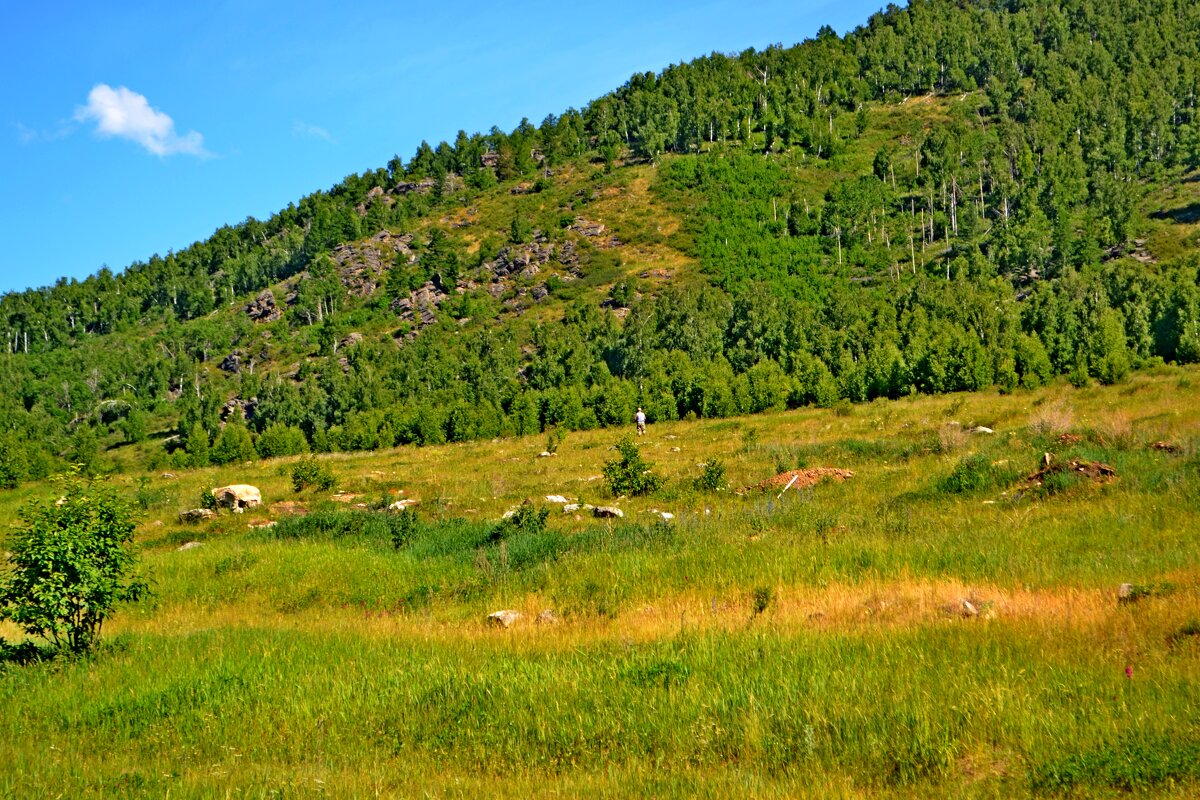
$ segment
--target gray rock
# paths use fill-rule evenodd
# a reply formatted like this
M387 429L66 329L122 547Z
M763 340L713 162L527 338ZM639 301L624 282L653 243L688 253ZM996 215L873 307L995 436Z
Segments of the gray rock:
M501 610L492 613L487 616L487 623L492 626L496 627L509 628L523 617L521 614L514 610Z
M610 506L599 506L592 509L593 516L597 518L623 518L624 515L622 510L616 507Z
M187 523L192 523L212 519L216 517L216 513L210 509L200 508L183 511L179 515L179 521Z
M177 548L177 551L185 551L197 548L204 546L204 543L195 541L190 541Z
M555 625L559 624L561 620L552 610L547 609L540 612L535 619L536 624L543 625Z
M960 600L960 604L961 612L964 617L975 617L979 615L979 612L977 608L970 600L964 598Z

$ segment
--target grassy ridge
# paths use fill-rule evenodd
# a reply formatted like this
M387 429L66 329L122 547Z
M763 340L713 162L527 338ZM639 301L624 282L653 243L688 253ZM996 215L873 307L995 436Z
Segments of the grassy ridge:
M650 498L606 498L599 476L614 435L603 430L568 434L554 458L536 458L542 439L516 439L325 458L345 490L374 505L402 490L419 500L419 524L396 541L394 527L315 490L291 491L287 460L163 476L119 476L149 507L139 535L157 594L115 618L106 648L91 661L0 667L0 796L245 796L575 796L1005 796L1038 794L1195 796L1200 748L1200 511L1200 409L1194 401L1195 370L1165 369L1114 387L924 398L721 421L654 425L639 444L667 485ZM703 461L721 458L735 488L799 466L847 467L854 477L785 493L702 493L692 485ZM623 507L621 523L553 512L545 530L493 534L503 510L550 493ZM173 520L205 487L234 480L260 485L268 508L186 529ZM1117 481L1028 481L1045 454L1111 464ZM298 501L314 513L259 530L246 522L282 517L281 500ZM487 628L481 618L499 607L526 614L510 631ZM1132 582L1139 602L1118 604L1117 585ZM545 607L557 612L558 625L531 621ZM11 520L19 498L9 492L0 513ZM653 520L651 508L676 514L670 525ZM995 434L967 433L981 423Z

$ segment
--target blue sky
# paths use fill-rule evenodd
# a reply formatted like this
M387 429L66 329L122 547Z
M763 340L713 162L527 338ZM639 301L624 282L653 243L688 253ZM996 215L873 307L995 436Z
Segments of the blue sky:
M59 276L82 278L107 265L116 273L133 262L207 238L216 228L254 216L262 219L315 190L328 188L348 174L384 166L395 153L408 160L421 140L452 140L457 131L511 130L524 116L537 125L547 114L582 105L624 83L635 72L659 69L712 51L731 52L802 41L826 23L842 34L883 6L878 0L831 0L565 3L541 2L415 4L399 2L331 3L265 0L193 3L128 0L113 2L7 2L0 51L0 292L52 284Z

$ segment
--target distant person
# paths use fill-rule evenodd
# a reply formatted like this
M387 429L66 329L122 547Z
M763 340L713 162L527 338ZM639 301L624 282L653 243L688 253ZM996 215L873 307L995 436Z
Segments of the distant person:
M635 419L637 430L637 434L640 436L645 434L646 424L646 416L642 408L640 407L636 410Z

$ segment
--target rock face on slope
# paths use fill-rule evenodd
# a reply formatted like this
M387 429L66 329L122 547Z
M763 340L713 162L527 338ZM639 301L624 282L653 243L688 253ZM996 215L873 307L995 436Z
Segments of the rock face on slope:
M255 322L271 322L277 320L282 316L282 312L278 307L273 293L268 289L261 292L245 309L246 314Z
M387 269L396 262L397 256L408 262L414 259L410 246L413 238L411 234L395 235L385 229L365 242L340 244L329 253L336 265L340 280L350 294L360 297L369 296L377 290Z

